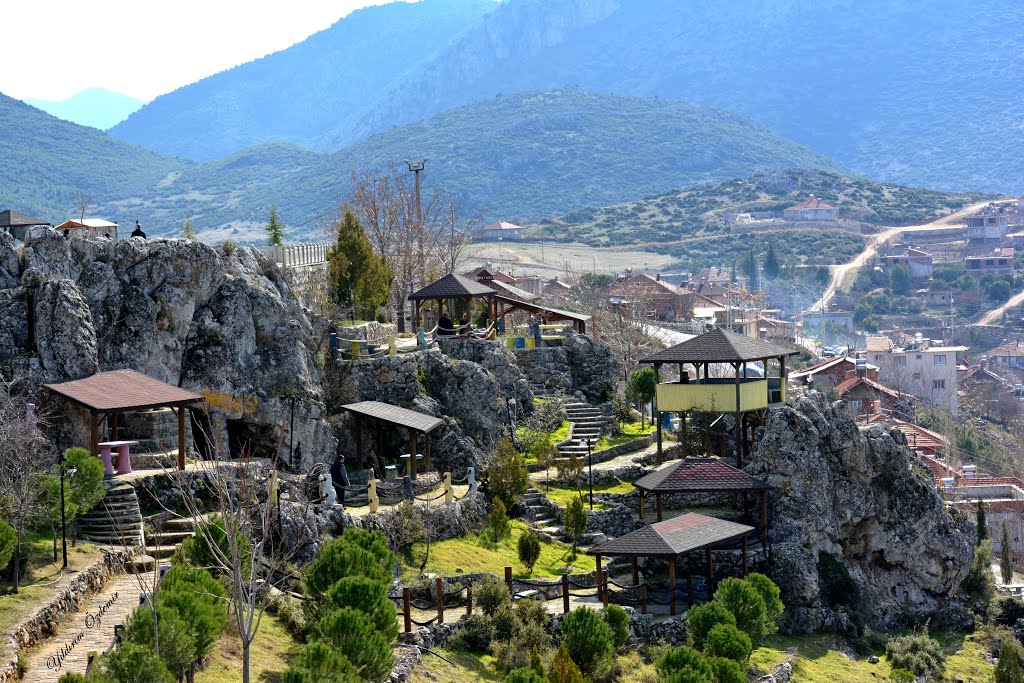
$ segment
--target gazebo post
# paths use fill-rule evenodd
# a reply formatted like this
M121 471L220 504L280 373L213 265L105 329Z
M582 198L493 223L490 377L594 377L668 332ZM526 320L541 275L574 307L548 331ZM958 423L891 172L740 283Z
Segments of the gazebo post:
M706 549L706 574L708 589L709 600L713 590L713 584L714 578L713 569L712 550L709 545Z
M409 470L408 474L412 480L416 480L417 476L416 457L417 445L417 438L415 430L409 429L410 444L411 452L410 450Z
M634 586L639 585L638 568L638 563L636 555L631 556L631 563L632 581Z
M424 454L425 472L429 473L431 468L430 460L431 454L431 443L430 432L424 432Z
M642 488L639 491L639 517L640 521L644 521L645 511L645 492Z
M742 547L743 569L743 579L747 576L749 572L748 555L748 551L747 536L745 533L742 537Z
M742 437L743 439L741 424L741 376L740 371L742 363L734 363L735 375L735 391L736 411L734 415L734 429L736 445L736 460L738 468L742 467Z
M362 417L358 414L354 414L355 424L356 456L356 464L358 469L362 471L364 464L364 454L362 440Z
M676 614L676 557L674 556L669 559L668 576L668 581L670 593L670 615L673 616Z
M657 402L657 386L660 381L660 363L654 363L653 367L655 383L655 395L653 399L653 413L657 420L656 428L657 450L657 464L661 465L663 461L662 432L661 417Z
M186 407L182 405L177 409L178 417L178 467L179 471L185 470L185 415Z
M98 431L98 416L95 411L89 410L90 443L90 449L94 457L98 457L98 442L99 438Z
M662 521L662 499L660 493L655 493L656 501L656 505L657 521L660 522Z
M601 555L595 555L596 563L596 575L595 575L597 586L597 595L598 599L602 599L603 595L602 586L602 559Z

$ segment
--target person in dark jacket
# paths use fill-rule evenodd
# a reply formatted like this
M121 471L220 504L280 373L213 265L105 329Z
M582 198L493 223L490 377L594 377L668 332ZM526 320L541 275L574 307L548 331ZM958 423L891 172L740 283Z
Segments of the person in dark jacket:
M131 237L140 237L144 239L146 238L146 235L142 229L140 223L136 220L135 228L131 234Z
M450 336L455 334L454 326L452 320L444 310L442 312L438 322L438 327L437 334L443 336Z

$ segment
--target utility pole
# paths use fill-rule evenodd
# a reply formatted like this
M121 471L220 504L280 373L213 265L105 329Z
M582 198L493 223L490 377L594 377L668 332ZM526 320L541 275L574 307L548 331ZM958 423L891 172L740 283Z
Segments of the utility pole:
M416 273L419 278L419 285L423 286L425 277L424 225L422 218L421 185L420 173L424 170L427 159L417 161L406 161L409 171L414 173L415 179L416 221L416 239L418 246L418 260ZM399 320L399 331L404 331L405 307L405 302L402 302L402 313ZM413 283L409 283L410 287L410 295L414 288Z

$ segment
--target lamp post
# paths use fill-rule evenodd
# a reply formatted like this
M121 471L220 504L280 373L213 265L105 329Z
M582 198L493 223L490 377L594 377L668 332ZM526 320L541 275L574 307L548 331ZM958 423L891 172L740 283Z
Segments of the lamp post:
M60 478L61 518L62 550L63 569L68 569L68 561L66 537L65 495L65 475L73 476L77 473L77 468L73 467L68 468L63 458L59 466Z
M592 441L588 438L581 440L581 445L583 445L587 448L588 454L588 469L589 491L589 500L590 510L593 510L593 485L592 462Z

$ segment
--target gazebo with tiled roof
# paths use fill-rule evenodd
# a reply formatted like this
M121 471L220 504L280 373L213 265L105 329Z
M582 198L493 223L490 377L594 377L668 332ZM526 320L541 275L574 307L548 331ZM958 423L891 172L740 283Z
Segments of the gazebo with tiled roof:
M677 560L680 555L701 550L705 551L706 574L709 596L713 587L714 577L712 551L717 550L733 550L738 539L742 552L744 577L749 571L747 547L747 538L754 527L694 513L689 513L668 520L645 526L620 537L592 547L585 552L596 557L598 576L602 573L601 557L630 557L633 583L639 585L637 558L642 557L667 559L670 600L670 614L676 614ZM693 601L693 577L687 578L691 606Z
M644 520L644 502L647 495L655 495L657 522L663 521L662 496L670 494L734 492L743 496L745 509L747 494L751 493L760 494L760 523L763 537L767 532L767 494L773 487L767 483L748 474L717 458L686 458L647 474L633 482L640 495L640 519Z
M716 329L644 358L638 362L653 366L656 385L654 405L657 416L658 463L662 458L662 413L681 413L684 431L686 414L693 410L712 413L730 413L735 417L736 464L742 464L746 441L744 436L748 415L760 413L772 405L780 405L785 401L786 358L799 352L766 341L720 329ZM680 381L661 383L660 368L666 364L678 364ZM729 365L731 377L712 376L711 365ZM750 377L747 364L761 362L764 370L763 377ZM769 361L777 361L778 376L768 376ZM695 377L691 379L685 369L686 364L695 369Z
M419 325L421 318L421 307L424 301L436 301L438 310L437 312L439 320L445 301L448 301L448 312L453 312L452 302L456 300L462 300L468 303L474 298L483 298L488 300L489 316L491 320L497 319L494 298L496 294L495 290L469 277L451 273L408 296L409 301L415 301L415 319Z

